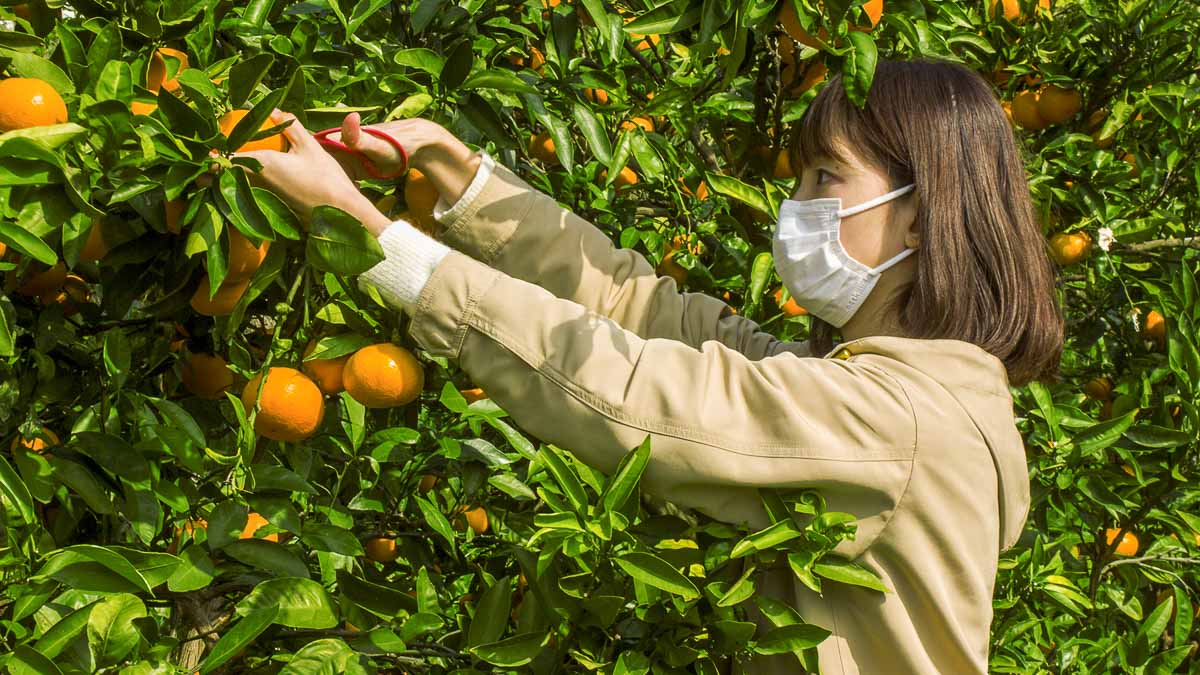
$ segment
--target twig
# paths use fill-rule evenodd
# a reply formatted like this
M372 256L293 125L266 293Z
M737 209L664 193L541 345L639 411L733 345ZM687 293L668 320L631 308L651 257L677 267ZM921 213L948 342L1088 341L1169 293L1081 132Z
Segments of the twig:
M1137 253L1146 252L1163 248L1174 248L1179 247L1200 249L1200 236L1190 236L1192 237L1170 238L1160 239L1131 244L1120 244L1114 243L1114 252L1127 253Z
M1115 567L1121 565L1133 564L1148 561L1157 561L1183 563L1200 563L1200 558L1181 557L1171 556L1143 556L1111 561L1104 566L1107 567Z

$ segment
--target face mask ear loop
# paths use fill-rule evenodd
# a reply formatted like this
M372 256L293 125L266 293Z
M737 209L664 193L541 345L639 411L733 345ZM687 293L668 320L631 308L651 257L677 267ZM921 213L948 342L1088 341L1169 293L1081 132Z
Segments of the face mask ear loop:
M839 216L844 217L850 216L896 198L915 189L915 184L908 184L910 185L897 189L858 205L839 211Z

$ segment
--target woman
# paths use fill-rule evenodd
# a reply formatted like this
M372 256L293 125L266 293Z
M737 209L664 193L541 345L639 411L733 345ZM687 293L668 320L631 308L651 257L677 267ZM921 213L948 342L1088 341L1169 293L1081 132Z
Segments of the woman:
M609 472L625 452L652 435L652 459L643 479L647 492L723 520L766 526L757 487L816 487L832 508L857 515L858 532L837 550L880 575L889 594L828 582L818 597L782 568L762 574L759 591L790 601L804 618L833 632L818 649L824 673L986 673L991 597L999 553L1017 540L1029 507L1028 476L1009 389L1055 373L1064 332L1049 260L1011 128L989 85L971 71L948 62L881 62L863 111L852 106L836 76L817 97L792 135L793 165L801 169L795 193L782 205L774 239L775 264L791 295L817 317L809 344L780 342L712 296L680 292L637 252L615 248L607 236L482 153L473 153L441 127L419 119L379 125L411 152L410 164L428 175L440 192L437 239L376 212L335 162L357 172L354 156L329 157L299 125L289 127L290 154L249 153L264 162L261 179L304 212L331 203L357 216L379 240L388 257L360 279L412 316L411 335L430 353L452 358L526 430ZM393 146L361 132L354 114L343 124L341 138L386 170L399 168ZM792 673L799 669L793 656L757 659L744 673ZM834 349L835 328L844 341Z

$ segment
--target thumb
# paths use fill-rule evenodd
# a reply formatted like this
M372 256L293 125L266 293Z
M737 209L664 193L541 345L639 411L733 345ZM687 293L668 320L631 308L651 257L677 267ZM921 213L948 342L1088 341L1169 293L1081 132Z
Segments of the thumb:
M352 112L344 119L342 127L341 138L342 142L351 148L356 149L362 138L361 127L361 118L358 112Z

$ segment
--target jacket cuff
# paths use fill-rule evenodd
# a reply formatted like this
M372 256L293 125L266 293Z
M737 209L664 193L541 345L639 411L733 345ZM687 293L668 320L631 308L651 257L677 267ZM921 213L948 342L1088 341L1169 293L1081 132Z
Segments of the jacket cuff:
M409 334L432 356L441 356L454 360L458 359L469 327L466 317L473 313L480 300L504 273L456 250L450 250L436 267L421 292L412 310Z
M456 222L479 195L487 181L494 171L495 161L486 151L480 150L481 164L476 174L462 196L452 205L439 194L438 200L433 209L433 215L435 220L442 225L447 227Z
M401 219L394 222L379 236L378 240L385 253L385 260L377 264L359 277L360 288L366 285L374 285L387 304L410 312L435 269L451 249L418 230L411 224Z
M453 208L461 206L463 210L452 216L448 211L440 221L446 226L439 238L453 248L489 265L517 231L518 227L539 199L552 199L534 188L501 163L493 162L491 170L479 187L478 194L468 201L465 194Z

